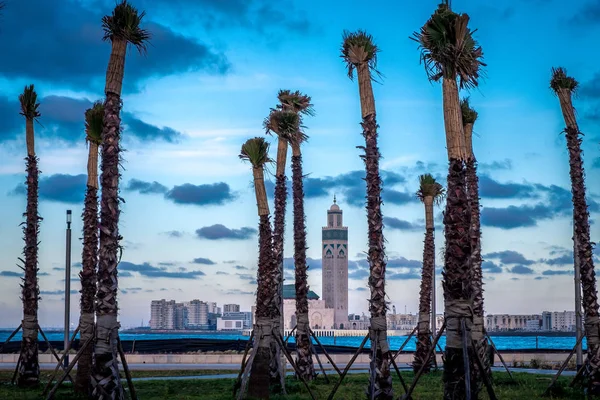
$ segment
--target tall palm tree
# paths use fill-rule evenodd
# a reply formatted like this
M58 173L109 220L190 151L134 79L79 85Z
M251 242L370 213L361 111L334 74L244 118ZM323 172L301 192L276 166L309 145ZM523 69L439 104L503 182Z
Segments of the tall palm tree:
M96 307L97 319L96 323L95 358L93 374L96 383L102 390L96 386L91 394L95 398L103 398L103 392L115 399L123 399L123 392L116 360L117 356L117 341L119 324L117 319L118 307L116 298L118 289L117 272L120 236L118 227L119 223L119 201L120 123L121 96L126 52L128 45L134 45L142 54L146 49L146 44L151 34L139 26L146 12L140 12L125 0L116 5L111 15L103 16L102 23L104 34L103 40L111 40L112 48L106 75L104 112L104 123L102 132L101 173L100 177L102 188L101 199L98 276L98 284L96 296Z
M419 43L421 58L430 81L442 80L443 94L443 107L449 165L447 184L448 195L444 217L446 247L443 285L445 302L445 318L447 323L446 355L444 369L445 399L465 399L465 389L461 331L461 320L465 320L468 326L472 325L473 287L465 284L470 278L470 263L471 245L469 235L464 234L469 231L471 222L468 197L466 190L465 162L467 157L458 89L476 87L478 83L483 54L482 50L473 37L472 32L468 27L469 15L454 13L445 0L421 29L413 34L412 39ZM477 384L471 384L476 398Z
M27 192L26 221L23 228L25 245L23 251L24 259L19 259L23 262L24 276L22 286L23 315L21 351L17 382L19 386L31 386L39 383L38 337L38 312L39 290L37 273L38 269L38 247L39 225L41 218L38 213L38 186L39 178L38 159L35 153L34 138L34 122L41 116L36 92L33 84L25 87L23 93L19 95L21 109L20 114L25 117L26 125L26 141L27 153L26 164L27 178L26 182Z
M370 288L371 338L372 342L378 337L376 359L376 373L369 376L375 376L375 382L371 382L377 394L376 399L393 399L392 379L390 374L389 359L390 353L387 341L387 327L386 314L387 308L385 296L385 277L386 263L383 230L383 219L381 211L381 190L382 183L379 170L379 160L381 156L377 144L377 129L375 104L371 81L372 77L372 71L378 74L376 67L378 48L374 43L372 36L360 30L352 33L344 31L341 55L347 66L349 79L353 79L356 70L358 79L362 121L363 136L365 140L365 147L361 147L366 153L360 157L365 161L367 203L366 207L368 224L368 258L370 269L369 284Z
M478 346L477 350L485 368L485 372L491 379L491 365L487 356L488 348L487 338L483 335L484 317L484 308L483 285L481 247L480 207L479 196L479 181L477 173L477 161L472 147L473 126L478 117L478 113L470 106L469 97L465 97L461 101L460 105L461 109L467 155L466 166L466 180L467 194L470 204L471 223L470 232L471 249L470 268L472 276L470 281L473 286L473 325L471 329L472 335L476 338L480 338L477 341ZM476 365L473 372L478 373L479 370ZM477 382L480 384L481 380L477 378Z
M575 248L579 262L583 297L583 305L585 316L585 329L588 346L588 359L594 368L594 373L590 380L590 389L593 394L600 394L600 374L597 367L600 363L600 333L599 308L595 273L593 259L593 250L590 238L590 227L583 166L580 131L575 116L575 110L572 103L572 96L578 87L578 83L573 77L569 76L564 68L560 67L552 69L551 87L559 99L563 116L566 126L565 133L569 158L570 174L572 189L573 215L574 221L574 240L576 244Z
M86 141L89 146L87 167L88 175L83 214L83 234L82 269L79 275L81 283L80 314L79 324L80 332L80 342L84 343L93 336L95 319L94 308L94 302L96 291L98 256L98 153L99 147L102 142L102 134L104 114L104 107L103 102L99 101L94 103L93 107L86 110L85 115ZM91 387L91 375L93 348L87 347L78 360L76 381L75 388L77 392L87 395Z
M278 267L273 257L272 238L269 210L264 180L264 165L272 161L268 158L269 145L264 138L258 137L249 139L242 145L240 158L250 162L252 166L254 185L259 217L259 256L258 263L256 317L254 328L255 345L258 349L251 366L248 393L250 397L264 399L269 397L270 374L269 369L271 362L271 344L275 321L279 318L277 306L273 299L276 295Z
M431 320L431 307L432 301L433 279L435 264L434 222L433 213L433 206L441 204L445 196L445 191L442 185L436 181L434 177L430 174L419 175L419 189L416 194L425 207L425 214L426 228L424 244L422 275L419 305L419 315L417 337L417 345L413 364L413 368L416 373L424 363L426 364L424 372L429 372L431 362L427 362L426 358L432 345L430 324Z

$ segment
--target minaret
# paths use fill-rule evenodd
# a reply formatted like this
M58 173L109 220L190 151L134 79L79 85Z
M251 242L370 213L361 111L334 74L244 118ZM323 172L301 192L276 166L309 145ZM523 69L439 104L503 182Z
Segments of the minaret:
M323 300L325 300L326 308L332 308L335 310L334 319L334 328L339 329L347 328L348 322L348 228L343 226L343 213L338 206L334 195L333 204L327 212L327 226L322 228L322 282Z

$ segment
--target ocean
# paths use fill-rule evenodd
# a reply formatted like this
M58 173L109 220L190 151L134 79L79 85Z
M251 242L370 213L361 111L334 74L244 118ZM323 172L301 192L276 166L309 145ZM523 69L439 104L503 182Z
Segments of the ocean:
M492 334L491 337L498 350L571 350L575 344L576 340L575 336L560 336L539 334L538 336L510 336L506 335L496 336ZM122 341L159 340L211 339L216 340L238 340L245 341L249 338L238 333L166 333L122 333L120 335ZM332 345L358 348L364 337L318 337L319 341L324 345ZM407 336L388 337L392 350L397 350L405 340ZM64 336L62 331L44 331L50 341L62 341ZM413 336L403 350L414 351L416 347L416 340ZM1 329L0 334L0 345L8 338L12 331ZM20 331L10 342L22 340ZM445 336L441 336L439 344L443 349L445 345ZM582 347L586 350L586 342L584 338ZM294 338L290 337L290 342L294 342ZM365 347L369 348L369 341Z

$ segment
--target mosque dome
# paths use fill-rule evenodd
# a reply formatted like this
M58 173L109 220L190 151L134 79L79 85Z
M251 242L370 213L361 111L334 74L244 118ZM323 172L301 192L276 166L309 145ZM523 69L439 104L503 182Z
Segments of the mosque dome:
M334 194L333 204L330 208L330 211L340 211L340 207L336 204L336 197Z

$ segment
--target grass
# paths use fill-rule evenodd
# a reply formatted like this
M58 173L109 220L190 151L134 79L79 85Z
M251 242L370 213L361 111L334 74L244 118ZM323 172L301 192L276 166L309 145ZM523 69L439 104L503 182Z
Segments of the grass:
M183 400L198 400L202 399L229 400L233 398L232 391L234 380L230 379L215 379L213 380L177 380L136 382L135 386L139 399L150 400L168 399ZM494 388L498 399L523 400L540 399L552 376L544 376L521 373L514 373L517 383L512 383L506 373L494 373ZM413 395L414 400L438 400L443 397L442 392L441 372L426 375L422 378ZM350 400L355 399L365 400L365 389L368 383L368 375L349 375L338 391L336 399ZM9 378L0 380L0 399L31 400L42 399L40 395L42 388L26 389L19 389L7 383ZM569 377L559 379L553 395L544 399L585 399L581 389L568 389ZM302 400L310 398L302 384L292 378L287 378L287 396L271 396L271 399ZM318 399L326 399L333 387L334 383L327 384L321 378L309 385ZM76 398L69 385L65 385L58 393L56 400ZM396 397L403 393L397 377L393 380ZM178 373L184 371L142 371L156 376L160 373ZM406 372L402 375L410 385L414 374ZM482 400L488 399L485 389L481 396Z

